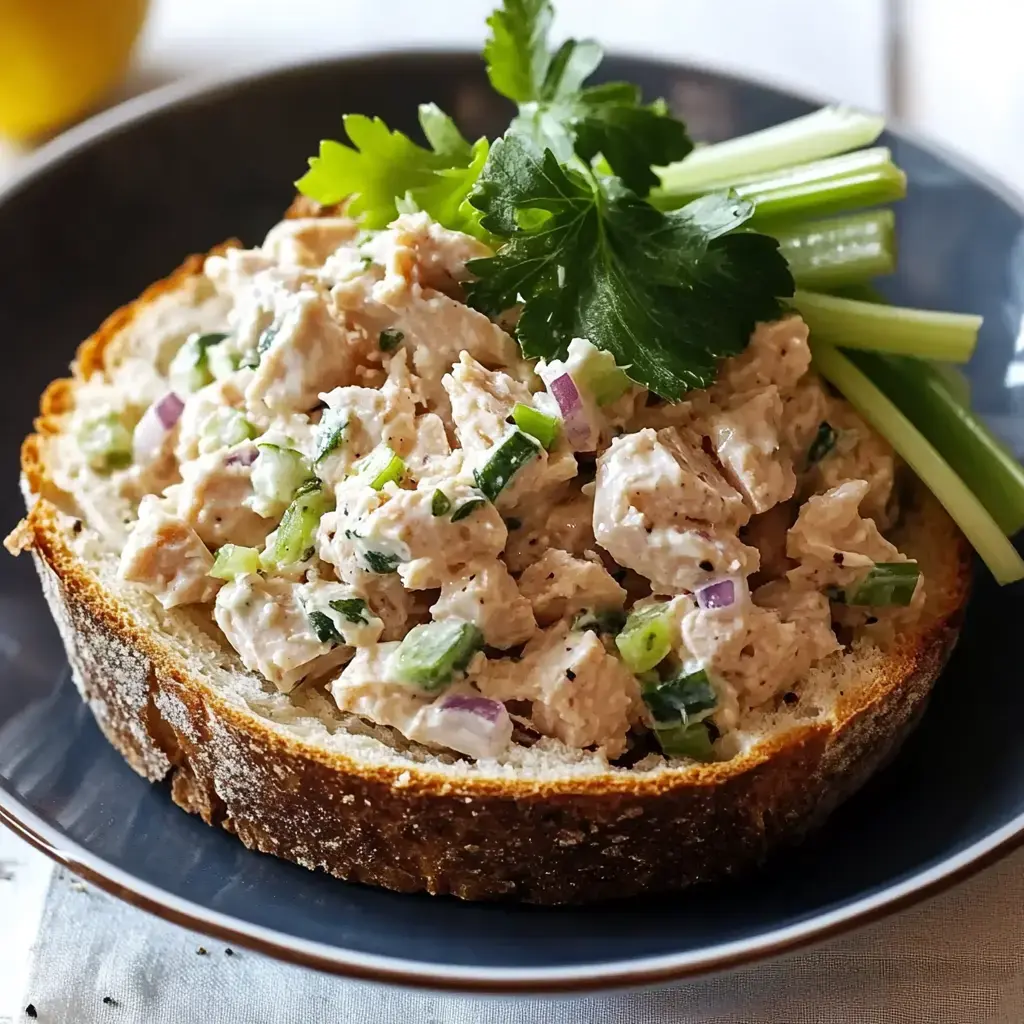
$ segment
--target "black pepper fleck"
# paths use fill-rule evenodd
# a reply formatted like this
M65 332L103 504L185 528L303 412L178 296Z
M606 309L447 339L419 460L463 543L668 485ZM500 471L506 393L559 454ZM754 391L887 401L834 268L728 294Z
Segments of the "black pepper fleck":
M204 947L201 946L197 948L196 953L201 956L205 956L208 955L208 950Z
M565 674L567 678L571 681L575 681L576 677L576 673L570 669L566 669Z
M712 562L708 560L704 560L699 563L700 569L706 572L710 572L713 571L714 567Z
M34 1005L30 1003L26 1006L25 1010L25 1014L32 1019L36 1019L38 1015L37 1011Z
M225 948L225 955L230 957L235 955L235 953L233 949L229 947Z
M798 695L792 691L786 692L783 696L783 700L787 705L791 705L797 703L799 699Z
M843 565L844 557L843 552L835 552L833 555L833 561L838 565Z
M103 997L102 1002L106 1005L114 1007L120 1006L119 1005L118 1001L112 997L108 995Z
M76 519L72 526L72 531L74 535L79 535L83 528L83 524L81 520Z
M865 621L869 625L878 623L878 618L875 616L868 616Z

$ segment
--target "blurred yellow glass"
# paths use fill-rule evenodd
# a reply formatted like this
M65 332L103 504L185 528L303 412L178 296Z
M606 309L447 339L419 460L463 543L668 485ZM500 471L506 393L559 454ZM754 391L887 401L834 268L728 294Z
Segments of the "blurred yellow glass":
M0 0L0 133L22 141L59 129L88 111L123 75L135 40L144 22L148 0Z

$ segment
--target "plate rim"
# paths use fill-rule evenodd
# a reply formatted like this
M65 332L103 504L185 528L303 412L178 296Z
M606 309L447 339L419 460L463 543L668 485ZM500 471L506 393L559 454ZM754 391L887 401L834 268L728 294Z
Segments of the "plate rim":
M1024 843L1024 812L973 843L898 881L806 919L750 937L688 951L624 960L597 961L570 967L485 967L437 964L358 951L293 937L277 930L245 922L169 893L96 856L29 809L0 777L0 822L48 857L108 893L164 920L290 963L332 974L388 984L446 991L502 995L571 993L641 987L703 977L760 962L828 939L882 919L948 889L1001 860ZM21 159L14 172L0 188L0 206L11 201L38 176L108 136L127 130L149 117L252 82L329 66L371 64L378 60L479 61L479 53L465 48L385 47L345 54L295 58L175 81L135 97L85 120ZM962 153L887 118L886 130L961 172L1024 217L1024 196L997 175L980 167ZM654 58L636 52L615 51L608 55L672 71L695 73L819 105L830 101L780 85L768 76L748 77L696 62Z

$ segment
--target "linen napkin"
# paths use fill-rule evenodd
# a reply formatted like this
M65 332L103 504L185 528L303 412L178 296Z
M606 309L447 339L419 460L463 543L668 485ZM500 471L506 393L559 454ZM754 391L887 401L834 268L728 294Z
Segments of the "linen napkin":
M63 871L56 872L46 903L27 996L41 1024L236 1024L616 1024L918 1024L1020 1024L1024 1019L1024 850L955 889L893 917L809 951L709 979L645 991L556 998L484 998L400 989L349 981L277 962L162 922L81 883Z

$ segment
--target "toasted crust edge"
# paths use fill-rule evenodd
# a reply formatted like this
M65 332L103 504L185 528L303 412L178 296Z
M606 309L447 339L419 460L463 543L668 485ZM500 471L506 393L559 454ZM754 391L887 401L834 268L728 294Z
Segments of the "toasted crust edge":
M954 647L969 586L970 552L962 538L956 551L958 604L920 637L914 651L891 667L891 674L841 704L833 721L814 721L791 730L733 760L678 772L646 773L611 772L580 778L543 780L454 776L411 761L402 768L368 764L313 746L228 700L194 676L169 645L139 627L126 607L103 589L70 547L54 505L39 496L19 532L19 546L31 548L46 597L66 646L74 677L105 735L138 773L153 781L169 778L173 799L185 809L236 834L249 847L345 878L402 891L448 892L467 899L513 898L536 903L586 902L682 887L748 869L777 847L801 839L894 754L923 710L931 687ZM204 257L192 256L172 275L114 314L77 351L73 379L56 380L44 391L36 431L22 446L22 470L29 493L44 496L48 485L39 436L59 430L56 418L72 406L75 382L101 367L104 348L145 305L200 271Z

